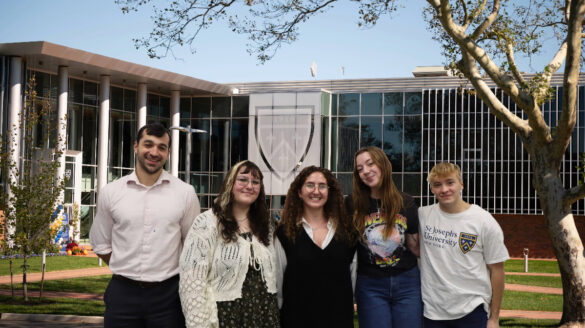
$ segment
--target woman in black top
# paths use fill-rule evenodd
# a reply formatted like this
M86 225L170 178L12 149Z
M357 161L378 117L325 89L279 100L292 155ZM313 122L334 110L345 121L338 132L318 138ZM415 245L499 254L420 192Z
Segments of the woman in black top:
M357 151L354 160L353 191L353 200L350 196L346 202L348 209L353 215L353 221L360 237L357 247L358 259L358 267L356 289L356 297L358 309L359 328L377 327L386 328L406 327L411 328L422 327L422 303L420 285L420 274L417 264L417 256L419 256L418 231L418 210L412 197L398 191L392 180L392 166L385 153L377 147L365 147Z
M353 327L353 317L354 311L351 272L350 266L354 258L355 251L352 225L343 205L343 197L338 183L329 170L313 166L302 170L292 183L287 194L282 217L277 232L278 241L275 245L277 257L277 285L282 292L281 323L282 327Z

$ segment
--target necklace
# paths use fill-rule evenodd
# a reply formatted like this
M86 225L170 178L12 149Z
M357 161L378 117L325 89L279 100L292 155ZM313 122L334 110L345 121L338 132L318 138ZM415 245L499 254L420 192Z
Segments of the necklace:
M249 217L245 217L240 219L236 218L235 218L237 222L243 222L249 219L247 218Z

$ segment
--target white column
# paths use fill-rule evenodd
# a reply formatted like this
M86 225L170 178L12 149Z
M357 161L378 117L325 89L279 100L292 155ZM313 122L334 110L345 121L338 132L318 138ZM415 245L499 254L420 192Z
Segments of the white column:
M57 125L58 137L57 141L58 143L57 149L61 151L62 153L58 160L60 164L57 172L57 176L60 180L65 178L65 155L67 148L67 123L68 91L68 66L59 66L59 72L58 77L59 81L58 98L58 127ZM59 203L63 203L63 193L61 193L58 200Z
M19 114L23 112L22 103L22 58L18 57L10 57L10 76L9 81L10 85L8 123L7 132L10 136L8 148L11 150L10 161L16 165L10 170L8 179L15 183L20 169L20 151L21 131ZM7 229L8 235L12 235L15 231L14 222L8 222ZM8 188L8 198L12 198L12 192L9 185ZM9 249L13 247L13 240L9 239L8 244Z
M172 133L171 156L171 160L170 164L171 170L171 174L176 177L178 177L179 151L179 130L174 129L170 131ZM180 91L174 89L171 93L171 104L170 102L171 110L171 126L180 126Z
M137 132L142 126L146 125L147 119L146 121L147 113L147 83L138 83L137 106Z
M100 79L100 97L99 120L98 158L97 189L98 194L101 189L108 183L108 155L109 133L110 100L110 76L102 75Z
M13 178L16 178L15 174L20 168L20 151L21 131L19 114L23 112L22 95L22 58L18 57L10 57L10 79L9 112L7 133L10 133L10 142L9 146L11 150L11 161L16 164L13 173L11 174Z

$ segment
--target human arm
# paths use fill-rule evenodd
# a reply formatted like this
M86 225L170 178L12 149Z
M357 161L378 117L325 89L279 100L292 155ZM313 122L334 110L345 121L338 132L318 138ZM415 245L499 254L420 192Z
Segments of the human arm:
M420 257L420 252L419 235L418 233L412 234L408 234L407 232L406 237L406 241L408 249L412 252L415 256Z
M499 316L505 285L505 279L504 262L500 262L496 263L487 265L490 272L490 277L492 292L492 296L490 306L490 316L487 324L487 328L495 328L499 327Z
M286 255L284 250L277 236L274 240L275 259L276 267L276 277L277 295L277 299L279 308L282 308L283 302L283 287L284 273L286 269L287 263Z
M191 228L188 232L180 258L179 265L180 274L179 291L183 312L185 317L186 327L190 328L199 327L213 327L217 326L217 309L212 287L209 285L209 274L212 270L213 253L218 239L217 232L217 225L215 217L208 211L196 217Z
M110 261L111 255L111 251L110 253L104 254L96 254L99 258L103 260L108 266Z
M108 190L109 189L105 188L100 192L97 207L97 212L91 227L89 236L92 249L96 254L99 257L108 265L110 264L110 260L112 253L112 230L114 225L114 221L110 211L110 206Z
M184 213L180 223L181 229L181 241L184 243L188 233L195 219L200 213L200 205L199 200L197 196L193 190L188 194L188 198L187 201L188 205Z

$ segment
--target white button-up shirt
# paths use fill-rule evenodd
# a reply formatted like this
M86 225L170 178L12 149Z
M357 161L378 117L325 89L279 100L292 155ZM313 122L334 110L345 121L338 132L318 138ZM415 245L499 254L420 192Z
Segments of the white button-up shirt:
M151 186L146 186L140 183L135 173L123 177L105 186L98 194L97 213L90 231L90 242L95 253L104 255L111 253L109 266L112 273L141 281L163 281L179 273L179 259L184 241L194 219L200 212L199 202L192 186L187 184L163 170L158 180Z

